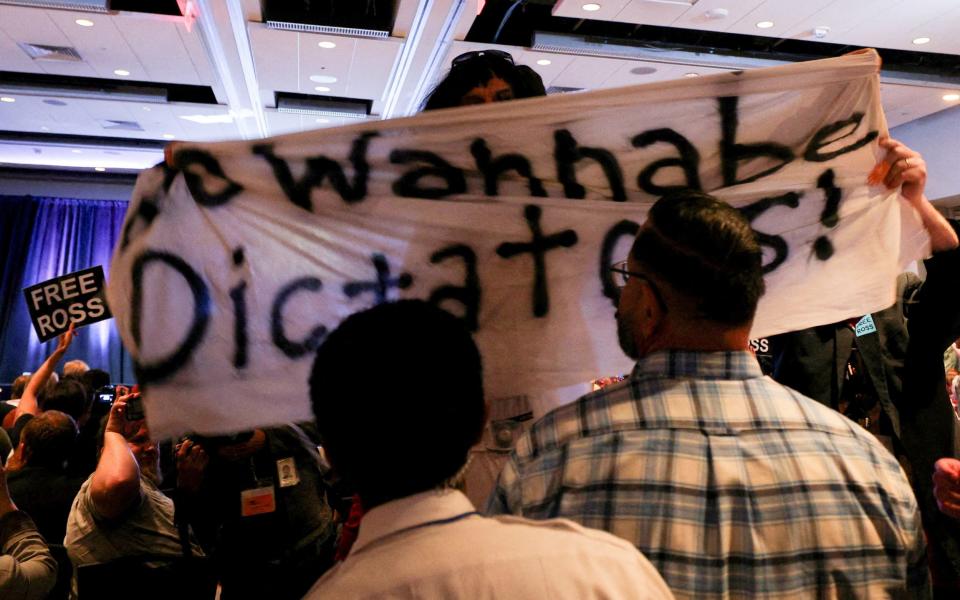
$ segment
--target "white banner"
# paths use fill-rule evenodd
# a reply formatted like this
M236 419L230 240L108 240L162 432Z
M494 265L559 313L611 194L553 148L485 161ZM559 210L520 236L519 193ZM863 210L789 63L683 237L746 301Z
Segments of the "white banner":
M886 189L869 185L866 178L882 154L875 140L887 130L879 101L878 56L871 50L835 59L626 88L486 105L248 142L173 145L166 165L141 174L111 267L109 301L125 344L137 362L150 426L158 438L190 431L221 432L311 418L306 384L314 348L345 316L389 299L428 298L463 318L474 331L483 356L489 398L541 392L628 371L632 364L618 349L614 319L616 291L605 267L624 258L650 203L672 185L708 190L744 211L762 238L768 291L761 303L753 334L763 336L868 313L893 303L893 280L903 265L921 256L928 241L915 214ZM370 363L370 377L378 377L378 364Z

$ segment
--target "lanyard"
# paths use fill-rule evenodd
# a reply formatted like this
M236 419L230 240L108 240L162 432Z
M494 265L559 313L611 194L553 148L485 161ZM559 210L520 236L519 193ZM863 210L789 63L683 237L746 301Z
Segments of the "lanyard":
M401 535L412 531L429 527L449 524L466 518L472 516L479 516L479 512L474 510L466 512L447 518L431 520L394 531L369 543L365 546L351 553L350 556L361 553L371 547Z

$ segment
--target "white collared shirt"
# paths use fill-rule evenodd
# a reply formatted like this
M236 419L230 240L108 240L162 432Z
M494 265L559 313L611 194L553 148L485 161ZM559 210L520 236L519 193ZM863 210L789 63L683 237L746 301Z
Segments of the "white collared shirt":
M672 593L652 566L631 544L602 531L587 529L565 519L535 521L509 516L488 518L477 515L469 499L457 490L425 492L383 504L364 515L356 541L347 559L323 576L304 598L313 599L413 598L422 599L555 599L588 600L592 598L619 599L672 599Z

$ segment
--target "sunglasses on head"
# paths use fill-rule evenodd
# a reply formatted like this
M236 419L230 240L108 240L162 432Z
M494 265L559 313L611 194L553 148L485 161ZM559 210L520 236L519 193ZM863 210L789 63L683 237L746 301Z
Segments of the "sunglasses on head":
M452 60L451 67L455 67L461 65L474 59L486 56L491 57L498 58L506 61L513 65L514 63L512 55L504 51L493 49L484 50L470 51L459 55Z

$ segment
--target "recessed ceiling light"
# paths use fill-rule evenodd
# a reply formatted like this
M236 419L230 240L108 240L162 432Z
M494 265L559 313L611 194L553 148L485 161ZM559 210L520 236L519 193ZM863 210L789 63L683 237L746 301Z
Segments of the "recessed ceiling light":
M94 24L94 22L87 19L78 19L74 21L77 25L85 27L92 27Z
M960 100L960 93L950 93L942 96L943 100L948 101L955 101Z
M147 106L143 106L142 109L147 112L150 112L152 110L151 108Z
M601 5L596 3L588 3L581 6L582 10L589 12L594 12L600 10Z
M691 72L689 72L684 74L684 77L690 78L699 77L699 73Z
M325 75L312 75L309 79L315 83L326 84L335 83L337 82L337 78L333 76Z
M315 121L317 123L329 123L329 119L321 118L316 118Z
M165 139L174 139L175 135L169 133L165 133L161 136Z
M50 128L46 126L42 126L40 127L41 131L49 131L50 129Z
M330 92L331 90L332 89L326 86L315 86L314 89L319 92Z
M545 66L550 65L552 61L551 61L547 59L541 59L536 61L537 65Z
M74 149L70 152L77 154L81 154L82 152L82 150L78 149Z
M931 38L927 37L918 37L914 39L913 38L912 43L916 45L922 45L927 43L931 41Z
M322 41L317 44L321 48L327 49L331 49L336 47L336 43L329 41Z
M774 26L774 22L770 21L761 21L756 23L756 27L762 29L772 28Z
M648 66L639 66L630 69L630 73L637 75L645 75L654 73L658 70L656 68Z
M105 167L95 167L94 170L99 172L103 172L107 170Z
M129 76L130 72L126 70L122 69L117 69L113 71L114 74L120 76Z
M4 97L0 97L0 102L8 103L12 103L16 101L15 98L11 97L3 96Z

